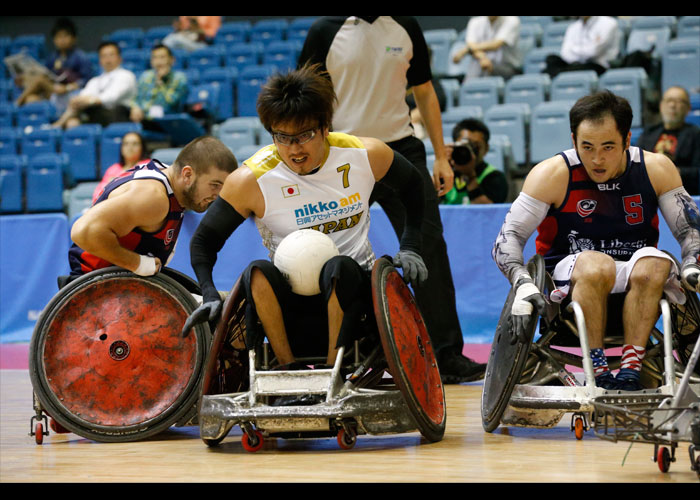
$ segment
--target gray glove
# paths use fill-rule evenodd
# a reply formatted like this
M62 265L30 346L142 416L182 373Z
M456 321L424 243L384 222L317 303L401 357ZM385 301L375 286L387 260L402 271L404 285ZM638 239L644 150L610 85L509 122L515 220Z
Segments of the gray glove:
M213 321L218 320L222 309L222 300L212 300L203 303L191 313L185 323L181 334L183 338L186 338L191 330L197 325L206 321Z
M416 285L421 284L428 278L428 271L422 258L416 252L409 250L399 250L399 251L393 260L393 266L403 268L404 281L409 282L415 287Z
M531 278L528 274L522 274L517 280L515 285L516 289L515 298L511 309L513 330L514 334L511 340L511 344L515 344L518 339L523 342L528 342L526 333L534 307L539 315L545 311L546 302L544 297Z
M696 291L700 291L700 266L696 263L691 263L684 265L681 271L681 279L684 284L691 290Z

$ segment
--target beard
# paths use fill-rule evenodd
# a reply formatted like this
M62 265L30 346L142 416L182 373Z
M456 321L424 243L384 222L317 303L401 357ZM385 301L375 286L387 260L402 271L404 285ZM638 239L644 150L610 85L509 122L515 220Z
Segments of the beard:
M184 190L183 195L183 200L185 204L185 208L192 210L198 213L202 213L205 212L211 203L199 202L195 201L195 197L198 185L198 180L195 180L192 185Z

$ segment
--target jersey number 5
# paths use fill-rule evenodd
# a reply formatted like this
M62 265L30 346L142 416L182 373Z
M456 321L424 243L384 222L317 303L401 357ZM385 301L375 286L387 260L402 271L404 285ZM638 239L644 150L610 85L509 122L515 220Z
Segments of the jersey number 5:
M625 219L628 224L633 225L639 224L643 222L643 216L642 199L640 194L631 195L623 197L624 208L626 215Z

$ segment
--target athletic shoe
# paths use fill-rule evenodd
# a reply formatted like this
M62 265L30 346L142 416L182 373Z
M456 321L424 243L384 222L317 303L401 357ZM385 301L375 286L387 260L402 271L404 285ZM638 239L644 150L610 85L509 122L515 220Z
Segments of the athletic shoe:
M460 353L449 353L441 358L438 364L443 384L457 384L465 382L475 381L483 378L485 373L486 363L478 363Z
M644 389L639 380L640 374L636 370L626 369L624 368L619 371L615 380L616 384L618 390L627 391L639 391Z
M596 385L598 387L600 387L606 390L613 390L618 388L617 385L616 380L610 371L607 371L595 377Z

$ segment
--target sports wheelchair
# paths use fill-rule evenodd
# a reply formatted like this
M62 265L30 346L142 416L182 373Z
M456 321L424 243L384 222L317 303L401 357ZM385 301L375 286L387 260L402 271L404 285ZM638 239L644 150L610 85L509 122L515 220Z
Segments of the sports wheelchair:
M402 433L418 430L430 442L440 441L444 435L446 414L444 390L427 330L409 289L389 258L383 257L375 262L371 277L374 315L363 320L372 323L366 331L377 331L358 340L348 349L341 347L333 367L318 366L326 359L297 359L304 364L317 369L286 370L280 367L265 345L246 347L246 300L238 281L225 301L204 372L198 417L201 437L208 446L218 446L236 424L242 429L242 446L249 452L259 451L267 437L294 438L336 437L339 447L350 450L356 443L358 435ZM301 398L289 405L277 405L281 398ZM311 404L304 404L303 398L311 398Z
M185 320L199 304L193 295L200 295L199 286L186 275L167 267L152 277L141 277L119 267L110 267L88 273L66 284L68 277L59 277L59 290L43 310L35 326L29 347L29 373L32 384L35 415L30 419L30 435L41 445L50 428L57 433L71 432L86 438L103 442L125 442L148 438L172 426L195 425L203 369L211 339L209 324L196 325L194 334L183 339L180 333Z
M572 413L571 428L577 439L581 439L594 421L596 398L619 396L624 392L596 387L582 310L575 301L565 306L547 301L546 311L540 316L533 311L525 340L520 340L513 331L510 311L516 294L513 286L502 310L494 337L485 376L481 402L482 424L486 432L492 432L500 425L548 428L556 426L565 413ZM643 363L641 380L646 389L640 393L657 396L672 395L676 385L676 378L682 376L700 332L700 304L696 293L687 291L685 305L670 304L663 298L660 303L663 332L655 327L652 331ZM554 285L551 276L545 271L543 258L535 254L528 263L528 271L539 288L547 298ZM607 332L622 332L620 313L623 294L615 294L610 297ZM606 336L605 343L608 348L622 344L622 337ZM696 367L689 377L689 383L700 384L700 367ZM612 370L620 367L620 357L608 356L608 364ZM583 372L574 372L567 367L583 368ZM535 341L535 334L539 325L539 336ZM581 356L575 353L580 346Z

